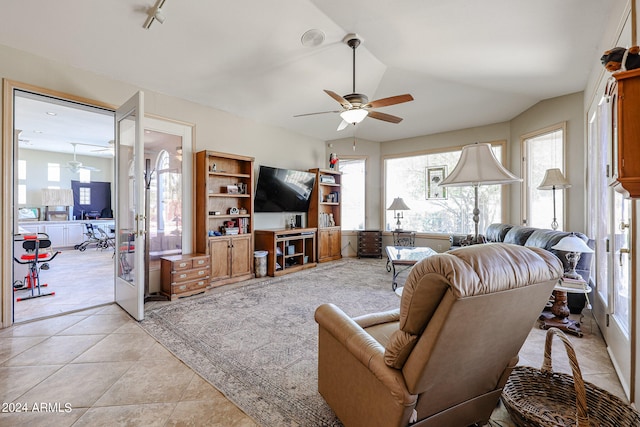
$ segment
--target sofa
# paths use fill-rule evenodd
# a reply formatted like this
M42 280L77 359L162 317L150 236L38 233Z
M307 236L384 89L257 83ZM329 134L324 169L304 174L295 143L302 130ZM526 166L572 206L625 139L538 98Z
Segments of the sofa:
M502 388L518 360L518 353L562 273L562 265L556 256L543 249L497 243L464 247L420 260L411 270L402 292L399 309L350 318L334 304L324 304L317 308L315 318L319 326L318 349L318 390L346 427L438 426L464 427L477 423L487 423L499 399Z
M570 232L522 226L503 223L495 223L488 226L485 236L486 242L501 242L530 247L535 247L544 249L552 253L558 257L562 263L565 271L569 271L570 267L566 257L566 252L556 250L551 248L555 245L564 237L571 234ZM586 253L581 255L580 259L576 267L576 272L580 274L587 283L591 283L591 269L593 254ZM584 294L576 293L570 293L568 296L568 305L569 309L572 314L580 314L585 306L586 300ZM573 233L583 240L593 250L596 242L580 232Z

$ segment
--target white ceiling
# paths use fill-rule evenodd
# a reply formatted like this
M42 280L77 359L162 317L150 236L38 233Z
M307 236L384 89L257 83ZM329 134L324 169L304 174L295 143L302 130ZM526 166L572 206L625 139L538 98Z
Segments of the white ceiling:
M391 140L507 121L541 100L584 90L590 70L600 62L598 47L612 7L609 0L545 0L525 1L503 0L271 0L245 0L232 2L184 0L166 0L164 5L165 23L154 22L148 30L142 27L155 0L117 1L38 0L34 1L0 0L0 12L5 18L0 26L0 43L148 89L192 101L324 140L353 136L374 141ZM366 94L371 100L410 92L416 100L378 110L405 118L399 125L367 118L360 124L341 132L335 131L341 120L336 113L293 118L296 114L334 110L341 107L322 90L326 88L344 96L352 91L352 51L342 40L347 33L357 33L363 40L356 57L356 92ZM303 47L300 36L309 29L321 29L327 37L319 47Z

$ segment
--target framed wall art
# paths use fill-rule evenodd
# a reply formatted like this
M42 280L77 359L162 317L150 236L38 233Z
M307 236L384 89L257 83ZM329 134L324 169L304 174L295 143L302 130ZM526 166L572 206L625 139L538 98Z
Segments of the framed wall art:
M439 185L444 179L446 176L447 170L447 166L439 166L435 167L426 167L426 199L428 200L447 199L447 188Z

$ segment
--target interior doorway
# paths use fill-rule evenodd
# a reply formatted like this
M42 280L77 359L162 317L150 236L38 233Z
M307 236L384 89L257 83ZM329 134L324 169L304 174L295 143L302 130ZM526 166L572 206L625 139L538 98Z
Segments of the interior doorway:
M5 104L13 109L5 116L5 124L12 128L12 138L5 132L3 152L10 162L5 162L4 176L13 178L3 199L9 201L13 215L7 215L3 223L4 232L15 240L5 246L9 255L3 262L3 285L3 326L114 302L115 261L114 257L115 203L113 141L115 109L109 105L48 90L5 80ZM191 176L192 137L193 125L151 117L145 130L145 157L149 162L150 242L150 293L160 290L159 258L168 254L192 251L191 235L182 231L191 227L191 180L181 178ZM61 253L49 262L38 265L40 288L29 287L29 264L16 263L27 253L21 235L42 232L38 235L51 242L50 251ZM104 183L111 191L99 202L93 203L91 183ZM43 200L52 195L68 196L74 200ZM70 187L72 182L79 183L80 189Z
M14 232L13 259L13 321L21 322L114 302L113 280L114 270L113 258L115 219L113 215L113 143L114 121L113 110L93 105L16 88L13 92L14 138L13 162L14 168L13 193L14 213L12 228ZM35 234L37 255L31 239Z

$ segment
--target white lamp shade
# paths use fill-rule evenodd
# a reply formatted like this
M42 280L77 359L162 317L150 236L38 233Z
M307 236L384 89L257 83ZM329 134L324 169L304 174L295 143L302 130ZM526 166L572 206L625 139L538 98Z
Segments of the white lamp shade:
M354 109L343 111L340 115L343 120L348 123L358 123L362 121L368 115L368 111L364 109L358 108L359 109Z
M398 197L393 200L393 201L391 205L386 209L389 210L396 210L394 211L401 210L410 210L410 209L405 203L402 198Z
M541 184L536 188L539 190L546 190L559 189L570 188L571 184L567 180L562 173L558 168L546 169L545 175Z
M594 251L581 239L573 233L563 238L555 245L550 248L553 249L567 252L584 253L593 253Z
M489 143L477 143L463 146L460 158L456 166L451 172L439 185L443 187L484 185L504 184L522 181L522 179L516 176L503 167L494 154Z

